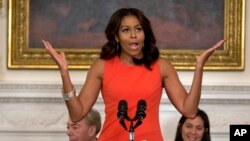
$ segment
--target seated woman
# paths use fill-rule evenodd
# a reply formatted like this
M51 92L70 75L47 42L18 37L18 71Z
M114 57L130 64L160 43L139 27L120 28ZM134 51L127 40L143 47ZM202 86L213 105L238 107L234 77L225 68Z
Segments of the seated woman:
M211 141L210 132L210 126L209 119L206 113L202 110L198 109L197 116L194 118L187 118L183 116L180 118L177 129L176 134L175 141Z

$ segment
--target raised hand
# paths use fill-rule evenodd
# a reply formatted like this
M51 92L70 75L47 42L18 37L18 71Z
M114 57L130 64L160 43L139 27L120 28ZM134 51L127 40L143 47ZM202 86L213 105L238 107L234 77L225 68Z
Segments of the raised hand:
M222 46L222 45L226 40L223 39L223 40L218 41L216 44L205 51L200 55L196 58L197 67L198 67L202 68L209 57L213 54L216 49Z
M48 52L53 58L58 66L61 70L68 70L68 65L66 57L64 52L57 53L57 52L48 41L44 40L42 40L43 43L45 47Z

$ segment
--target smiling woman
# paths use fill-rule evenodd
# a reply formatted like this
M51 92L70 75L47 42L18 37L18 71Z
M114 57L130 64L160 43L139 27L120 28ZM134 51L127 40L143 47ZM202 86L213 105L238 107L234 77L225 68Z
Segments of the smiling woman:
M200 109L199 109L195 118L188 118L184 116L181 117L178 124L176 134L175 141L211 141L210 130L210 124L208 116L206 112Z

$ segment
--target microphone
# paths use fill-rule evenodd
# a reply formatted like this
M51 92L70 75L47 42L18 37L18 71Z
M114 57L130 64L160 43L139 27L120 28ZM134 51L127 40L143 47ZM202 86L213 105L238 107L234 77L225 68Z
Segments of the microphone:
M124 119L128 119L127 112L128 108L127 107L127 102L124 100L120 100L119 104L118 105L118 110L117 115L120 120L120 124L124 127L125 130L127 130L126 123L125 125Z
M146 101L144 100L139 100L137 106L136 117L135 115L134 120L135 120L139 119L137 120L142 121L146 116Z
M134 127L134 129L137 127L141 124L142 124L142 120L146 117L146 109L147 105L146 107L146 101L144 100L139 100L137 106L136 116L135 116L133 120L137 120L137 122Z

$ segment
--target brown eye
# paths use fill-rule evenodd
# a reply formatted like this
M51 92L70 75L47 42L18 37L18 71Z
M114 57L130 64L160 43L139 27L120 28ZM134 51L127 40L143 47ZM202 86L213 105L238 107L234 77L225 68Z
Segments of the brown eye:
M122 32L129 32L129 29L128 28L124 28L123 30L122 28Z
M142 27L137 27L136 30L138 32L143 31Z
M203 127L197 127L197 129L201 131L202 129L203 131Z
M187 127L185 128L192 128L192 126L193 125L189 124L184 125Z

